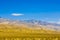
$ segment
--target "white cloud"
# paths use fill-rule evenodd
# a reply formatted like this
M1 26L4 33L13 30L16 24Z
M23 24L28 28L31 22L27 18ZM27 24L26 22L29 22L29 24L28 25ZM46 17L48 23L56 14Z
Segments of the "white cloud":
M10 15L15 16L23 16L25 14L17 13L13 13Z

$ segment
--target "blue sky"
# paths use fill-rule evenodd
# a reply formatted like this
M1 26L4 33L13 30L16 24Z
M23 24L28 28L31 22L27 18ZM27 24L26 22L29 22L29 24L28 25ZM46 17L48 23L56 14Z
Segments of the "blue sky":
M60 0L0 0L0 16L4 18L13 19L34 19L38 20L51 21L59 21L60 19ZM12 15L13 13L18 14L23 14L25 15L16 16Z

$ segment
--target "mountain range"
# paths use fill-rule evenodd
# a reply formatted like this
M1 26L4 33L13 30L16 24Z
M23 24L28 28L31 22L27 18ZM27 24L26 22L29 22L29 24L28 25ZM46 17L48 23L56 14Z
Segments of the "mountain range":
M56 23L49 23L44 21L41 21L41 20L9 20L9 19L5 19L0 17L0 25L3 24L6 25L7 24L7 25L15 25L18 26L18 27L15 28L21 28L22 26L30 29L31 28L31 29L36 29L37 30L43 29L43 30L53 30L54 31L60 32L60 24L56 24ZM7 27L7 28L10 28L10 27ZM14 28L14 27L11 27L11 28ZM0 26L1 29L1 26ZM24 25L24 26L23 25ZM20 26L20 27L19 27Z

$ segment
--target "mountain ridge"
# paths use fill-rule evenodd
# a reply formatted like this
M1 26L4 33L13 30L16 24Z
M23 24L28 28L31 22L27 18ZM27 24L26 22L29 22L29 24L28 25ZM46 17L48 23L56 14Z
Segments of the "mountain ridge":
M37 29L42 29L51 30L60 31L60 25L59 24L55 24L46 22L39 20L40 21L34 20L22 20L24 21L18 20L12 20L1 18L0 19L0 24L4 24L13 25L21 26L25 25L25 27L35 29L39 30Z

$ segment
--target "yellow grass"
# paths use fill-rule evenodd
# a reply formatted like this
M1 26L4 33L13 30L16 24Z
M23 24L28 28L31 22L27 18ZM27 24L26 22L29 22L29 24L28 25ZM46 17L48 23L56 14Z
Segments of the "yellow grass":
M18 26L14 25L2 24L0 24L0 40L60 40L60 33L55 32L57 31L50 30L40 29L40 30L29 28L28 29L26 25L22 25Z

